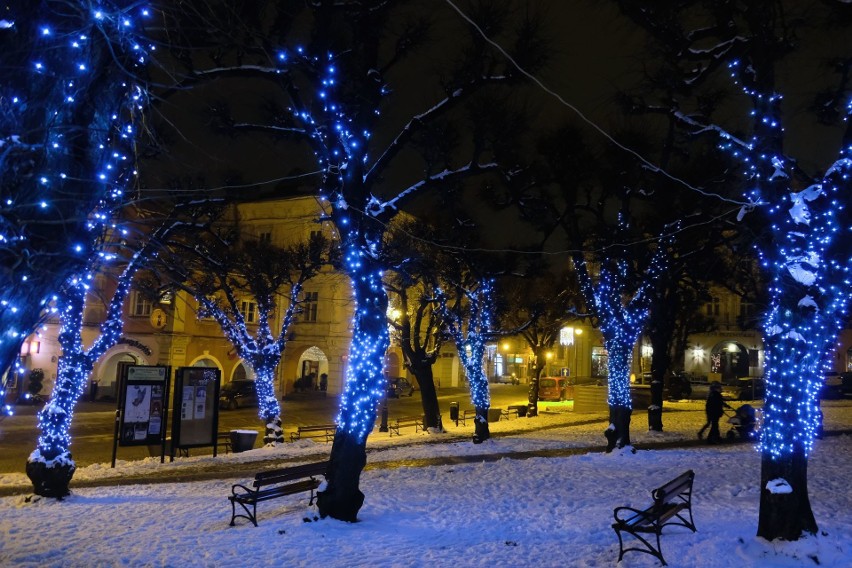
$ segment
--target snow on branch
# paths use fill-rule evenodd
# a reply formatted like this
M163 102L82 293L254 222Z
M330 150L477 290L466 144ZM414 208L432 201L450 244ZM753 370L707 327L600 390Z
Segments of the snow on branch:
M389 208L395 210L400 201L421 189L433 183L446 182L458 179L488 171L498 170L499 166L496 162L491 162L483 164L475 164L471 162L464 166L455 170L444 170L412 185L402 191L392 199L382 202L371 196L370 201L367 207L366 213L376 218L383 213Z

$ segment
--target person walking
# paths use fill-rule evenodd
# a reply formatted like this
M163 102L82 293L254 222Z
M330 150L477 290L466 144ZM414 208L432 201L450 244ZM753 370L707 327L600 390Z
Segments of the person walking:
M723 400L721 392L721 383L715 381L710 384L708 396L705 405L706 423L698 433L698 440L703 439L705 430L709 427L709 432L707 438L707 444L716 444L722 441L719 428L719 419L723 416L725 407L732 408Z

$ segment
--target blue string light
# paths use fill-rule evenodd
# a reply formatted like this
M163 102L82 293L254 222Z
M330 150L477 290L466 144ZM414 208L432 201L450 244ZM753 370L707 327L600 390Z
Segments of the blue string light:
M33 3L4 13L4 29L11 29L22 39L21 50L33 58L19 72L24 79L5 82L0 87L0 144L5 156L1 173L5 187L12 193L0 203L0 241L8 251L30 261L17 263L0 290L0 323L4 332L0 338L1 365L6 366L8 357L37 326L53 289L73 273L85 273L101 233L108 228L111 213L137 175L133 165L133 124L147 102L144 89L126 72L144 67L147 56L134 36L132 15L138 13L138 4L131 1L65 2L61 12L45 10L45 3ZM21 169L20 164L36 164L35 170ZM57 227L65 236L64 242L56 237ZM66 248L57 251L54 240Z
M469 290L458 287L456 292L462 295L453 307L448 304L447 294L439 289L437 293L438 307L446 330L452 338L469 384L471 400L477 412L476 419L480 424L478 431L483 430L487 436L487 414L490 407L490 393L488 381L484 366L486 350L486 343L493 334L492 323L492 312L494 289L494 279L485 279L477 286Z
M139 12L136 2L95 2L97 9L90 11L91 2L76 5L81 19L68 18L36 30L43 52L32 68L58 84L65 92L54 108L51 100L28 100L24 95L18 98L21 105L45 105L49 124L45 131L47 143L37 180L43 209L50 215L68 214L51 199L62 197L66 183L93 187L94 206L82 213L87 220L81 231L70 235L68 252L78 259L78 273L63 282L61 292L42 302L43 309L60 318L59 342L62 352L58 365L56 385L47 404L37 415L40 434L35 450L27 462L44 464L48 468L64 468L73 473L74 465L70 451L70 428L75 406L83 392L95 362L120 339L123 323L123 306L129 292L132 278L149 249L145 247L134 255L121 275L99 335L87 350L82 341L84 309L95 269L115 259L116 255L109 251L112 241L109 235L122 232L113 221L117 207L122 204L126 188L135 183L137 174L134 157L135 127L147 100L145 88L124 71L143 67L147 59L134 36L131 14ZM88 138L89 161L81 160L75 142L68 133L83 131ZM94 67L112 79L97 84L98 92L86 91L94 88L89 75ZM92 113L91 123L79 124L79 115L87 109ZM28 235L20 234L16 237L25 241ZM128 62L120 58L132 53Z
M597 317L607 353L608 385L608 403L610 407L632 410L632 400L629 380L632 363L633 348L642 332L649 314L650 291L656 280L668 269L668 248L671 243L671 236L662 237L638 288L634 290L636 279L630 263L624 258L613 257L599 260L599 274L593 275L583 255L576 255L574 260L583 293L589 307ZM624 219L620 215L619 228L623 231L626 227Z
M765 391L764 418L758 449L773 460L787 459L800 452L808 457L820 425L819 393L824 372L836 345L839 330L847 319L852 283L850 276L852 261L848 246L851 227L838 219L849 219L845 209L850 197L850 173L852 169L852 147L847 136L837 158L819 181L799 191L792 185L792 162L781 151L781 94L767 94L748 86L754 77L753 70L735 60L729 66L733 80L751 100L753 109L751 113L755 125L753 137L747 145L739 145L734 155L747 164L747 180L751 186L745 195L754 203L762 203L761 213L770 221L771 241L757 246L760 265L769 276L768 290L770 303L763 325L765 352ZM852 109L851 101L846 110L847 122Z

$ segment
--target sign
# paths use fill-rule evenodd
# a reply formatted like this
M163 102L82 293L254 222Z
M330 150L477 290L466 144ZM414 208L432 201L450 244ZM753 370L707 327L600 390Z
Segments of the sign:
M118 441L120 446L151 445L160 444L164 438L166 427L165 411L168 403L169 372L166 366L138 366L132 365L126 367L125 373L121 378L120 394L118 410Z
M182 367L176 371L172 429L172 454L179 449L208 446L216 446L217 442L219 389L221 380L220 369L199 367Z

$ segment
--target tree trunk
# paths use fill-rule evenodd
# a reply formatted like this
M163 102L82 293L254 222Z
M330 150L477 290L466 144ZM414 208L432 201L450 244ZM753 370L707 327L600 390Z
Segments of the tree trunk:
M606 452L608 453L617 448L621 448L631 445L630 438L630 423L633 409L621 406L610 406L610 427L604 432L607 439L607 445Z
M530 384L528 392L528 404L527 417L533 417L537 416L537 405L539 393L539 378L537 374L534 374L530 379Z
M424 425L427 429L432 428L443 431L440 408L435 387L432 368L432 364L416 364L412 363L409 368L417 380L421 395L421 401L424 414Z
M761 496L757 536L770 540L781 539L789 541L798 540L804 533L817 534L818 528L809 502L807 482L807 458L802 447L798 446L792 455L774 459L767 451L763 451L761 467ZM767 486L775 480L785 480L789 489L771 491Z
M385 393L385 379L382 373L384 359L389 343L386 319L388 299L381 282L382 271L378 263L357 252L350 252L349 257L361 260L351 270L351 278L356 300L356 306L345 388L340 400L340 420L331 452L327 487L318 501L321 516L352 522L357 521L357 513L363 503L364 495L359 489L360 474L366 463L366 439L375 426L377 409Z
M530 386L528 392L528 404L527 417L533 417L537 416L537 406L539 391L539 380L543 367L540 363L541 360L546 357L544 348L540 347L534 351L536 360L536 363L533 374L530 378Z
M632 403L629 378L632 356L632 344L625 342L612 342L607 346L609 355L608 366L608 401L610 412L610 424L605 433L608 442L607 447L607 452L630 445L630 423L632 412Z
M490 438L490 432L488 422L488 416L489 408L475 407L476 414L474 422L475 430L473 438L473 443L478 444Z
M281 408L274 390L274 369L278 362L271 364L263 360L261 355L258 360L251 363L256 376L255 386L259 407L258 414L265 426L265 432L263 440L265 446L274 446L285 442L284 433L282 427Z
M28 461L26 465L26 473L33 485L34 494L60 500L70 494L69 485L76 468L69 452L66 459L49 465L40 461Z
M359 489L360 475L366 464L365 443L359 440L356 435L341 428L336 431L331 453L329 465L326 477L328 482L326 490L318 492L317 501L317 507L322 518L329 516L336 519L348 522L356 522L358 512L363 504L365 496Z

